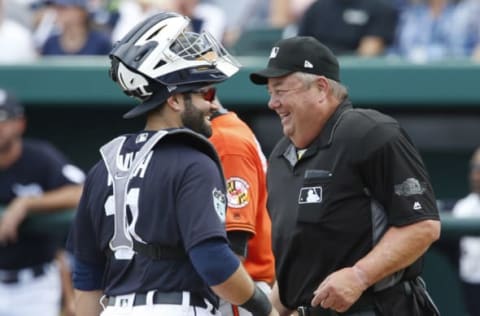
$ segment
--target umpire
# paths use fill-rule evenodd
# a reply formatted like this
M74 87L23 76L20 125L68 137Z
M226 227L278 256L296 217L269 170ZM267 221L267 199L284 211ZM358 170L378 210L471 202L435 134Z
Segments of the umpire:
M271 153L267 174L268 206L272 221L272 233L277 279L272 295L273 304L281 315L289 315L295 310L301 315L401 316L424 315L437 315L438 311L430 298L420 277L422 256L429 247L440 235L439 217L431 184L420 155L404 131L394 119L374 110L353 108L345 88L340 82L338 61L329 49L312 37L295 37L278 41L271 50L267 68L251 74L250 78L253 83L267 86L270 97L268 105L280 118L284 135Z

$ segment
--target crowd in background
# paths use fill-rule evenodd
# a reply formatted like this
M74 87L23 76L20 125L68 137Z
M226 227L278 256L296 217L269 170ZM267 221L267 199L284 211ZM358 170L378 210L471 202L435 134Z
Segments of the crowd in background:
M0 63L9 64L35 61L46 56L73 55L108 55L115 41L124 36L128 29L145 18L160 11L176 11L191 18L194 31L207 30L228 48L234 47L249 30L266 29L280 30L279 37L289 37L297 34L314 36L332 48L337 55L350 55L370 57L377 56L400 58L419 63L449 59L469 59L480 62L480 0L256 0L239 0L235 1L221 0L0 0ZM474 279L474 298L467 297L468 304L478 305L476 298L480 289L479 283ZM478 162L474 168L478 172Z
M275 0L251 0L231 1L209 0L0 0L0 63L28 62L44 56L57 55L108 55L113 43L125 34L128 29L146 17L160 11L176 11L191 18L194 31L207 30L228 48L233 47L249 30L270 29L280 30L278 37L288 37L296 35L311 35L328 45L338 55L380 56L399 57L415 62L437 61L446 58L470 58L480 62L480 0Z

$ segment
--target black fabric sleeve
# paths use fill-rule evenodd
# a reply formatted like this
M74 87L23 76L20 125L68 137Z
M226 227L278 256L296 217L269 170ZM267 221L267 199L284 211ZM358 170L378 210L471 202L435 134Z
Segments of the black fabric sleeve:
M248 243L249 239L253 236L249 232L243 231L228 231L227 234L228 239L230 243L230 247L234 252L236 254L242 257L246 258L248 254Z

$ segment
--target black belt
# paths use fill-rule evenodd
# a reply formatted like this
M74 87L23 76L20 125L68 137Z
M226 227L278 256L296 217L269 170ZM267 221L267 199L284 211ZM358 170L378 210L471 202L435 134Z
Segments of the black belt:
M183 301L183 292L154 292L152 300L154 304L181 305ZM199 295L194 293L190 293L190 306L200 307L203 308L208 308L204 298ZM143 293L138 293L140 294L135 294L133 301L133 306L139 306L147 304L147 294ZM123 297L108 297L108 305L111 306L118 305L123 306L122 303ZM119 300L119 302L116 301Z
M339 316L362 312L371 311L375 311L375 306L373 296L370 292L365 292L346 312L340 313L330 309L325 309L319 306L317 307L305 306L301 306L297 307L297 311L300 316Z
M17 283L22 280L21 279L20 275L25 272L30 274L35 278L41 276L45 274L47 270L47 265L45 264L41 264L43 265L32 266L34 267L29 267L17 270L0 270L0 283L8 284L12 284Z

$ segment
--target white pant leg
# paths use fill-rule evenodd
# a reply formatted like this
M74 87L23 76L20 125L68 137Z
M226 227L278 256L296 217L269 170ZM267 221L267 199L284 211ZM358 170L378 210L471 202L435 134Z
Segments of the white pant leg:
M234 316L233 310L234 306L228 302L224 301L226 300L221 299L220 302L219 310L220 310L222 316ZM268 296L270 295L271 291L271 289L267 282L255 282L260 289ZM239 316L252 316L252 314L246 310L240 307L235 307L238 308Z
M57 266L53 264L49 265L45 274L34 278L33 277L21 278L18 283L8 284L0 283L0 316L59 316L61 307L61 285L60 274Z

